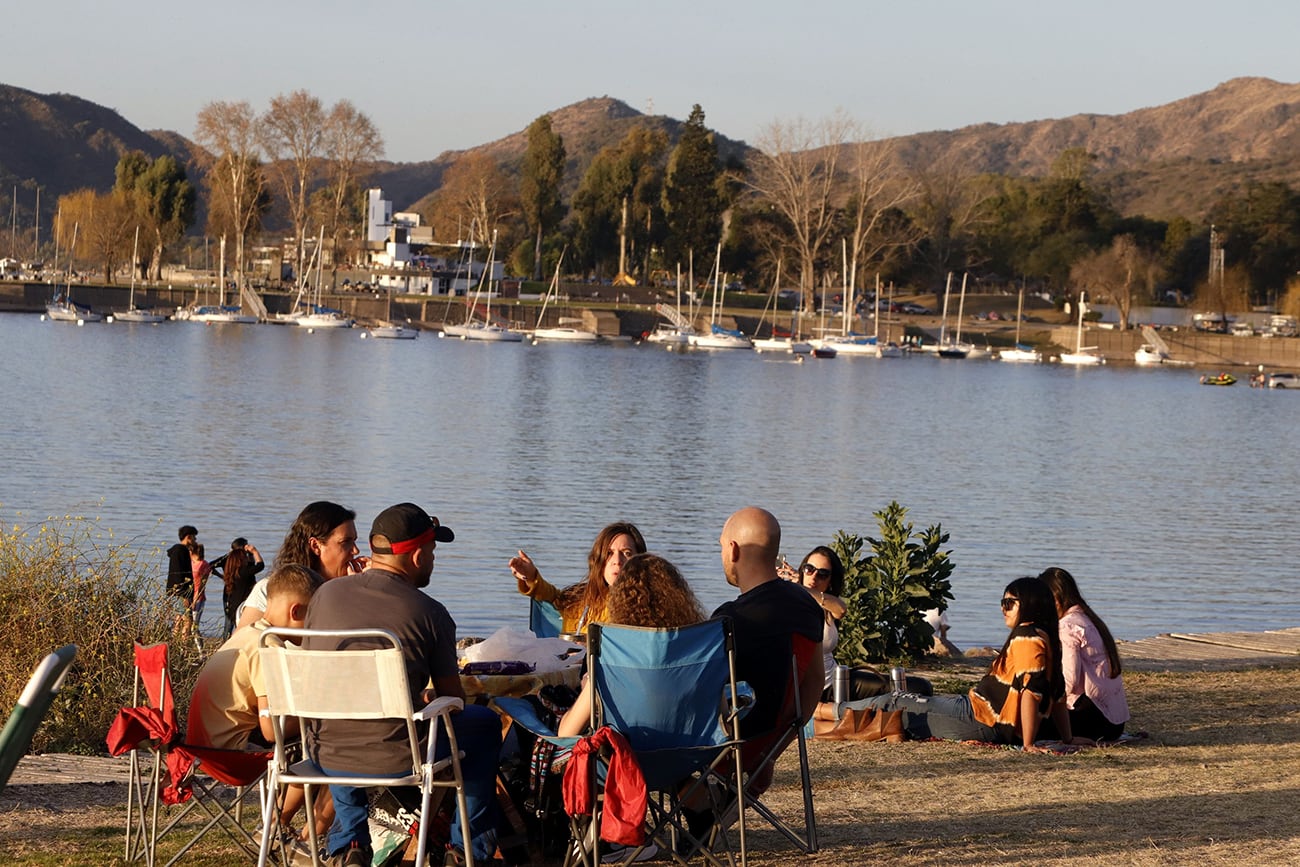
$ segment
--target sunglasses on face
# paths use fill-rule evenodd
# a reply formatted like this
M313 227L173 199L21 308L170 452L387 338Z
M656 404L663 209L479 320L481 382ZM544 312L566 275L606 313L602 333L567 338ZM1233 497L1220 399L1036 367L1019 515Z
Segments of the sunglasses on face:
M808 576L814 576L820 580L829 580L831 577L831 570L827 568L818 568L811 564L805 564L802 568L803 573Z
M1019 600L1012 597L1004 597L1001 601L1001 609L1005 612L1009 612L1018 604Z

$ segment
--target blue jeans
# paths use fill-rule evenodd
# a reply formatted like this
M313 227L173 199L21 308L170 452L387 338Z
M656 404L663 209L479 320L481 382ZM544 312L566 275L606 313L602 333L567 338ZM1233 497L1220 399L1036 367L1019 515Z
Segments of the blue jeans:
M973 715L973 709L968 695L943 695L925 696L912 693L902 693L879 696L851 703L852 707L891 710L901 709L905 712L904 725L910 735L920 738L931 737L952 740L976 740L997 743L1000 739L996 730L979 722Z
M461 762L470 824L470 844L475 860L490 861L496 849L496 780L501 742L501 719L495 712L484 706L467 704L461 712L451 714L452 725L463 757ZM371 846L367 819L368 802L365 788L330 785L335 807L335 820L329 832L330 855L334 855L356 842L362 846ZM451 838L453 845L464 847L464 838L458 810L454 810ZM448 753L448 740L440 734L436 758L444 758ZM345 776L352 772L334 769L320 768L326 775ZM428 829L429 817L421 817L422 829Z

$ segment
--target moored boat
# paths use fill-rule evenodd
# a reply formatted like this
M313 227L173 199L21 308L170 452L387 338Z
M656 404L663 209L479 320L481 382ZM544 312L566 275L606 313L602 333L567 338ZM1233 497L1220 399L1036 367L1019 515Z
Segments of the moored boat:
M1224 386L1230 386L1235 384L1237 380L1232 374L1223 372L1213 375L1201 375L1200 380L1201 385Z

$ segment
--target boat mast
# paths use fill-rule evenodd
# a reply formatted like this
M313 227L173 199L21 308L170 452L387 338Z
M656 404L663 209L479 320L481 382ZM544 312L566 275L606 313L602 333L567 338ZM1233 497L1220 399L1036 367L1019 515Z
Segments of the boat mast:
M880 283L879 271L875 276L875 289L873 303L874 338L879 344L879 305Z
M225 266L226 236L223 234L220 239L219 250L219 307L224 308L225 276Z
M948 272L945 288L944 299L941 320L941 325L939 343L941 347L945 342L946 337L947 317L952 276L952 272Z
M961 344L961 336L964 313L964 301L966 290L968 272L964 272L963 275L959 299L958 319L956 329L956 343Z
M135 234L133 246L133 251L131 263L131 285L129 297L129 310L135 310L134 299L134 293L136 277L138 250L139 226L137 225L135 229Z
M1021 332L1021 324L1023 311L1024 289L1024 278L1022 275L1022 286L1019 293L1017 313L1015 342L1017 348L1019 348Z
M852 302L853 296L848 268L847 245L847 239L842 238L842 266L843 270L842 281L842 308L841 312L842 326L842 336L847 338L849 331L849 320L850 312L853 308Z
M1082 354L1082 326L1084 311L1084 301L1087 293L1081 289L1078 301L1079 310L1077 323L1076 342L1076 354Z

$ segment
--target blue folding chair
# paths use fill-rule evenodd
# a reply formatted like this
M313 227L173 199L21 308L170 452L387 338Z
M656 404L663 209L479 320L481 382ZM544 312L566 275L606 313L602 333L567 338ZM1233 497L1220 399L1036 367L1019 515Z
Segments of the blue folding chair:
M650 797L647 845L652 841L683 863L676 851L683 840L713 864L723 864L712 852L713 841L698 840L690 833L683 807L722 811L708 778L730 762L732 775L741 773L737 723L744 693L736 684L730 619L722 618L679 629L655 630L593 623L588 629L593 728L608 726L626 739L642 771ZM575 840L565 863L596 864L601 859L597 841L601 806L599 798L590 820L572 823ZM532 705L523 699L498 699L497 704L519 724L560 746L572 746L578 738L560 739L540 724ZM597 792L604 781L603 767L595 766L590 784ZM741 864L746 857L743 815L739 825ZM633 863L644 847L629 849L623 863Z
M529 622L529 628L537 638L559 637L563 632L563 621L561 613L554 605L548 602L541 602L535 599L530 599Z
M0 792L4 789L13 771L21 758L26 752L36 731L61 687L64 677L76 654L77 646L69 644L51 653L45 657L34 672L0 734Z

